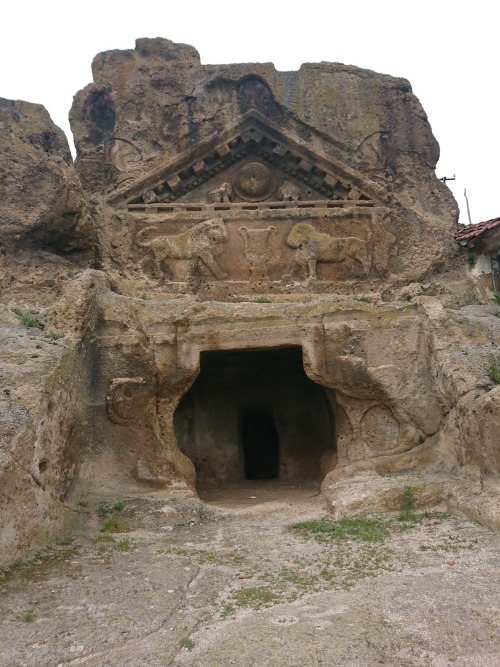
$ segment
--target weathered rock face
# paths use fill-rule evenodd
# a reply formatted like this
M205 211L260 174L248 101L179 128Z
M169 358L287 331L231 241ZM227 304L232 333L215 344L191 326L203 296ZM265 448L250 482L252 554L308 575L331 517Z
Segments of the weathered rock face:
M159 40L138 40L135 50L100 54L93 62L94 83L76 95L70 117L77 147L77 167L85 186L92 192L107 193L109 202L122 213L102 251L122 273L121 290L131 289L123 274L140 264L143 270L132 280L136 289L141 278L168 283L169 291L179 291L179 283L196 283L189 291L199 291L200 279L243 283L273 282L275 291L288 292L287 281L317 280L314 291L350 293L360 281L379 290L382 284L420 280L434 270L448 266L455 254L450 240L458 209L447 188L437 180L433 171L440 152L425 115L408 82L353 67L331 64L303 65L299 72L277 72L272 65L201 66L195 49ZM217 298L249 292L245 285L212 285L206 294ZM190 248L195 241L178 235L200 231L204 250ZM195 226L210 222L224 223L228 233Z
M2 202L2 242L7 249L32 247L45 248L63 253L71 251L90 251L94 243L92 223L86 209L81 185L72 165L72 160L66 137L62 131L52 123L47 112L42 106L23 102L0 99L0 195Z
M12 561L56 537L72 517L62 502L78 471L82 456L85 403L81 403L81 392L86 386L87 366L81 344L86 330L93 327L92 302L96 287L83 271L93 257L95 232L79 179L75 171L65 136L52 122L42 106L0 99L0 285L2 301L0 323L0 479L0 563ZM60 340L50 325L52 310L69 284L87 304L87 309L78 311L78 300L72 300L66 325L72 320L71 333Z
M198 484L227 484L246 479L317 480L335 513L401 508L404 487L411 484L417 505L459 507L492 526L498 521L498 393L494 383L500 324L496 306L457 307L477 295L452 238L458 209L447 188L434 177L438 148L424 113L406 81L338 64L303 65L299 72L277 72L272 65L202 66L194 48L159 39L137 41L135 50L100 54L93 63L94 83L76 95L71 115L81 187L60 134L38 106L4 103L6 153L20 169L6 187L2 261L5 332L4 376L10 380L0 413L4 418L2 449L5 536L0 544L3 561L15 558L59 524L47 511L51 502L162 489L194 494ZM24 328L11 308L34 311L52 337ZM37 197L34 202L21 187L32 178ZM21 502L32 510L33 522L22 522ZM13 371L15 361L23 363L22 372Z

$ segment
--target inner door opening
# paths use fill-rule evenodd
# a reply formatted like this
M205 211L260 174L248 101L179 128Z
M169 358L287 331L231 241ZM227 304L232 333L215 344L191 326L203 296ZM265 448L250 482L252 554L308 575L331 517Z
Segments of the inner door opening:
M274 419L268 408L257 407L245 408L240 411L240 435L243 454L245 478L249 480L266 479L277 479L279 475L279 438Z

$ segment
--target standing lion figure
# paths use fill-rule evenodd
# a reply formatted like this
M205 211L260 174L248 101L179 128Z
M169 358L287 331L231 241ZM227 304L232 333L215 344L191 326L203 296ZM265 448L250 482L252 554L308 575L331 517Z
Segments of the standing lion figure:
M300 267L307 267L310 279L317 279L317 262L340 262L350 258L360 262L366 275L368 274L371 266L371 260L367 248L366 240L356 237L334 237L317 231L312 225L304 223L298 223L292 229L286 241L288 246L295 249L294 260Z
M218 280L227 278L227 274L222 271L214 259L223 253L228 239L228 232L224 222L218 219L210 219L199 223L181 234L157 236L148 241L141 240L145 234L152 231L158 231L158 227L148 226L137 233L135 241L138 246L149 248L153 256L156 268L159 274L163 273L162 262L169 260L200 260Z

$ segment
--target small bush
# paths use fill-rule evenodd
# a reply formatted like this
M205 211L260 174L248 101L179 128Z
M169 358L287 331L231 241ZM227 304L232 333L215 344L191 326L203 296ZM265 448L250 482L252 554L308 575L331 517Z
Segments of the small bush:
M472 251L470 251L468 255L468 265L470 269L474 268L476 264L476 257Z
M494 300L497 306L498 304L500 307L500 292L496 291L498 292L494 292L493 297L494 297L493 301Z
M425 436L421 434L421 435L418 436L418 444L423 444L425 442L426 438Z
M491 380L496 383L500 383L500 362L492 355L490 355L488 364L485 367L486 373Z
M272 302L270 298L263 296L258 296L260 297L255 297L253 300L254 303L270 303Z

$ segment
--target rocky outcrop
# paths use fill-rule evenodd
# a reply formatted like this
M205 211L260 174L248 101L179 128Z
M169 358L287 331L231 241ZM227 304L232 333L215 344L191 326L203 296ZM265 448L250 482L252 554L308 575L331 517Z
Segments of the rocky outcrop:
M2 379L0 397L0 563L12 561L49 542L62 532L73 516L63 501L78 471L82 456L81 441L85 408L81 393L87 370L82 344L87 328L96 324L91 315L92 290L82 273L93 257L95 240L93 221L63 133L54 125L43 107L27 103L1 100L0 105L0 242L2 250L0 257L0 374ZM78 298L72 298L65 320L66 329L57 331L51 324L54 306L67 289L88 303L86 309L74 310ZM66 330L71 320L71 331Z
M76 165L85 187L91 192L112 193L112 199L148 203L172 201L160 186L162 171L174 190L175 201L192 201L189 171L202 183L205 179L214 147L226 168L231 164L231 147L251 114L262 121L256 132L269 127L269 140L257 138L263 148L274 138L279 147L268 147L276 166L292 176L292 183L277 171L258 177L275 184L278 199L294 185L293 177L304 176L310 188L314 186L314 164L329 172L321 185L336 188L336 196L354 200L362 196L391 209L381 216L385 233L394 236L389 259L371 276L388 270L403 285L449 268L457 251L451 241L459 211L448 188L436 179L434 171L440 152L424 112L408 81L349 66L334 63L304 64L298 72L277 72L272 64L201 65L195 49L162 39L139 39L134 50L105 52L95 57L93 64L94 82L76 95L70 117L77 150ZM233 168L211 181L208 191L198 188L204 202L225 183L233 183L234 199L256 200L242 190ZM376 231L362 227L359 231L362 243ZM250 145L248 133L232 155ZM343 276L359 278L364 274L357 268ZM298 198L322 198L321 194L307 195L303 188ZM281 156L281 146L288 150L289 161ZM273 250L278 251L275 234ZM320 157L330 163L320 165Z
M193 496L201 484L225 485L247 479L316 480L333 513L399 510L409 489L415 507L446 507L463 511L491 526L498 525L499 308L491 305L462 306L479 296L453 239L458 206L434 172L439 151L425 114L407 81L341 64L304 64L298 72L277 72L272 64L202 65L194 48L160 39L139 39L134 50L104 52L93 60L94 82L76 95L70 117L78 154L74 169L66 142L40 106L4 101L0 104L2 211L0 274L3 319L0 474L0 562L11 561L52 538L71 517L70 502L161 490Z

